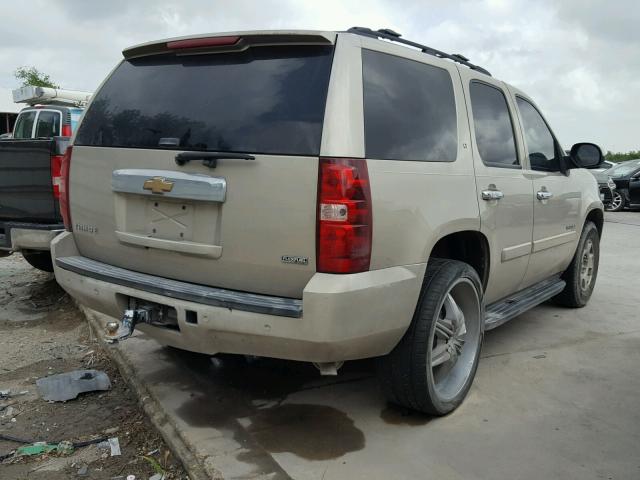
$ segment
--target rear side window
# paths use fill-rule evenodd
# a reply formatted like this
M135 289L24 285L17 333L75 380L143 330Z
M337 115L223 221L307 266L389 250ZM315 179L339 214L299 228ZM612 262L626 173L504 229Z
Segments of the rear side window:
M542 117L532 104L520 97L517 97L517 103L523 125L524 134L528 152L530 164L532 170L548 171L560 171L560 159L555 147L556 143L550 131Z
M382 159L452 162L457 157L457 120L452 80L448 71L437 67L379 52L368 50L362 50L363 72L365 145L367 158Z
M35 111L30 111L26 112L20 113L16 122L14 129L13 138L18 139L28 139L32 138L32 134L35 117L37 112Z
M507 102L503 92L497 88L480 82L470 82L470 92L477 148L483 162L489 166L506 167L519 166L519 161L517 157L514 134Z
M182 56L161 55L123 61L96 95L82 121L75 141L77 145L142 148L168 148L192 150L307 155L319 155L324 113L333 52L333 47L309 46L257 47L240 52Z
M60 123L61 115L59 112L49 111L40 111L37 120L35 138L51 138L60 134Z

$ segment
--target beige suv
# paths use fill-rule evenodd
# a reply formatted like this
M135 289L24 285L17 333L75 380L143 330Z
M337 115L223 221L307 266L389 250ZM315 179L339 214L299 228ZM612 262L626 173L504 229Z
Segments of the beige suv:
M603 209L594 177L581 167L596 167L603 159L598 146L578 143L567 157L539 109L526 94L495 78L460 55L450 55L402 39L393 31L355 28L345 32L274 31L230 33L157 41L124 50L124 58L95 93L65 159L64 208L68 231L52 242L57 281L83 305L123 320L107 325L109 338L124 339L135 326L163 344L206 354L224 352L314 362L323 374L334 374L344 361L378 356L382 387L391 401L421 411L443 415L462 403L475 374L484 332L549 299L577 308L588 302L596 280Z

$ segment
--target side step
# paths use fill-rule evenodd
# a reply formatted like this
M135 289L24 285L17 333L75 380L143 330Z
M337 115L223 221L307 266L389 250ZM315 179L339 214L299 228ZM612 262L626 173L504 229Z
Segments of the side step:
M500 301L487 306L485 320L485 331L495 328L558 294L564 289L566 282L555 275L551 278L538 283Z

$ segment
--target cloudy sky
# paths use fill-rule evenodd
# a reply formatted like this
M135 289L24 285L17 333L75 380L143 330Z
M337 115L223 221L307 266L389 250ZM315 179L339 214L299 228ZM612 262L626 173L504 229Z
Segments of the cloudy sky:
M8 2L2 6L0 20L0 87L17 87L13 72L20 65L36 66L65 88L93 90L120 59L123 47L155 39L199 33L252 29L278 29L285 28L342 30L355 25L376 28L389 27L406 37L445 51L461 53L491 71L493 75L522 89L531 95L541 107L565 147L579 141L595 141L605 150L624 151L640 149L640 5L637 0L564 0L560 1L492 0L459 2L440 0L351 1L347 0L304 1L300 0L171 0L115 0L103 1L73 0L30 0L26 2Z

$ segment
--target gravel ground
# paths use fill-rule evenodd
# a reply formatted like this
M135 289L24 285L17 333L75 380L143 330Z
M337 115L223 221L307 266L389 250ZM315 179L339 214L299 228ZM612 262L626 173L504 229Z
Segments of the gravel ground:
M12 393L29 392L0 400L0 436L7 435L33 441L58 442L64 440L75 442L107 436L118 437L122 454L111 457L109 451L95 445L79 448L70 456L45 455L19 458L9 457L0 463L0 479L42 479L53 480L73 478L103 479L122 478L133 474L137 480L150 478L159 466L165 469L167 480L188 478L181 465L173 457L157 431L153 428L139 407L135 396L112 362L92 335L87 323L68 296L56 283L52 275L33 269L18 254L0 259L0 390L10 389ZM37 378L84 368L104 370L110 378L112 386L110 391L81 394L77 399L62 403L49 403L38 397L35 382ZM0 457L16 449L21 444L0 438Z

